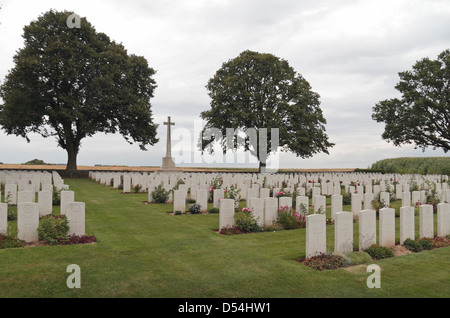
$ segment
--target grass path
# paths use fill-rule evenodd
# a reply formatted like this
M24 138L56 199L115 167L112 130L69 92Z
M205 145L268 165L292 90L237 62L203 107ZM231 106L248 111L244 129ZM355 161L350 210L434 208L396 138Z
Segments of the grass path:
M293 260L305 255L305 229L226 236L222 236L212 231L218 227L218 214L170 216L172 205L145 204L146 194L124 194L86 179L65 181L75 193L75 200L86 202L86 232L97 237L99 243L91 245L40 247L0 250L0 297L98 297L205 298L237 297L241 298L314 297L450 297L450 248L444 248L378 261L382 271L380 289L369 289L366 285L366 267L318 272ZM66 285L67 274L66 269L69 264L78 264L81 269L81 289L69 289ZM327 239L329 246L333 244L333 226L327 226Z

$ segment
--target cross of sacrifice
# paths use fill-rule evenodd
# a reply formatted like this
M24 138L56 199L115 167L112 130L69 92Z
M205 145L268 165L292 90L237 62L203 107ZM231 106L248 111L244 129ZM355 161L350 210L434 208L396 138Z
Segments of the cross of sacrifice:
M168 116L168 121L163 123L163 124L168 126L167 131L166 151L166 156L167 158L171 158L171 125L175 125L175 123L173 122L171 122L171 118L172 117Z

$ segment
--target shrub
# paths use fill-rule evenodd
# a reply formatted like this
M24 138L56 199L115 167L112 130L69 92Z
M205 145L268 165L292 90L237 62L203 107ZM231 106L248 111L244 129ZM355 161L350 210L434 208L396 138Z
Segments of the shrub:
M419 239L418 241L421 245L423 250L429 250L433 249L433 241L432 243L431 239L425 238L421 238L423 239Z
M182 212L177 210L177 211L174 212L174 215L181 215L182 213Z
M97 242L95 236L85 235L69 235L66 240L62 241L61 244L64 245L84 244L92 243Z
M152 197L155 203L166 203L169 197L170 193L170 191L166 191L166 190L161 183L160 185L154 188L154 191L152 191Z
M208 213L215 214L219 213L219 209L218 208L214 208L214 207L210 209L209 208Z
M17 218L17 212L16 210L11 208L12 207L8 205L7 212L7 220L11 220L9 221L16 220Z
M440 237L438 236L431 239L433 246L433 248L438 248L450 246L450 239L446 237Z
M38 236L39 240L47 241L49 245L53 245L62 243L63 241L67 239L67 235L69 228L67 217L65 215L61 216L46 215L40 219L39 225L37 230L38 232Z
M288 230L293 229L302 228L306 226L306 223L305 214L300 213L296 213L293 209L286 206L278 209L278 213L277 222L278 223L282 225L284 229Z
M53 205L60 205L61 195L61 193L62 189L59 189L55 186L53 186Z
M343 195L343 205L351 205L351 193L349 192L345 192Z
M198 204L193 204L189 205L189 212L193 214L199 214L201 211L201 206Z
M348 254L347 255L352 265L358 265L368 263L372 261L372 259L370 255L366 252L362 251L357 251L359 252L352 252Z
M371 259L377 260L392 257L394 256L393 252L390 248L382 246L380 246L376 244L374 244L364 251L366 252L373 258Z
M243 209L242 213L239 214L236 218L235 225L241 232L246 233L254 232L258 232L262 231L262 229L258 224L251 210L247 210Z
M21 240L20 240L16 237L11 236L4 233L0 233L0 249L10 248L14 248L21 247L25 246L25 242Z
M329 254L320 253L322 254L305 259L304 263L303 264L307 266L315 269L320 271L323 270L331 269L335 269L348 266L348 263L342 256Z
M220 229L219 233L223 235L240 234L242 233L240 229L235 226L230 226L232 227L224 227L221 229Z
M423 250L422 246L418 241L410 239L406 239L403 244L407 249L413 252L419 252Z
M140 192L141 192L142 188L142 185L138 184L134 186L133 189L134 193L136 193L136 194Z

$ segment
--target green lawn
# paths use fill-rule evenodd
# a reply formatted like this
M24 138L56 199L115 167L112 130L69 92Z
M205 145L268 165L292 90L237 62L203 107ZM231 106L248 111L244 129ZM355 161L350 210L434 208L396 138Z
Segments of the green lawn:
M86 232L97 237L98 243L93 245L49 246L0 250L0 297L96 297L207 298L350 297L450 297L450 247L387 259L375 262L381 267L381 289L369 289L366 285L367 274L365 266L318 272L293 260L305 256L305 229L224 236L212 231L218 228L219 214L201 215L171 215L172 205L145 204L147 194L124 194L86 179L65 181L75 193L75 200L86 202ZM66 286L66 280L70 274L65 271L69 264L78 264L81 269L81 289L71 289ZM333 226L327 226L327 243L332 248L334 235ZM357 243L357 223L355 223L355 247Z

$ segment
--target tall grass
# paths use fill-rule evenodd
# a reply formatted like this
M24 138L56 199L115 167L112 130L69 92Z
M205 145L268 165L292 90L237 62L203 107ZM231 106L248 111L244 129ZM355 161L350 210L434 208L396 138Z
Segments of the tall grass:
M375 162L370 169L375 170L382 171L386 173L414 174L437 174L450 175L450 157L405 157L401 158L386 159Z

